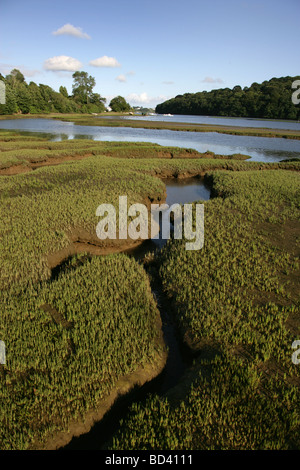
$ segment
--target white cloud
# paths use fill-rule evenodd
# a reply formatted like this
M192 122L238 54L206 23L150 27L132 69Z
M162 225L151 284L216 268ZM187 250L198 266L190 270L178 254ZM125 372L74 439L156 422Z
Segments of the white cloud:
M140 94L132 93L127 96L126 100L135 103L147 103L150 101L150 97L148 96L146 92L144 92Z
M127 80L125 75L122 74L116 77L116 79L117 81L122 82L126 82Z
M168 85L173 85L174 83L174 81L164 81L161 83Z
M218 78L215 79L211 77L206 77L200 82L205 83L212 83L210 84L217 83L224 83L224 81L222 79Z
M76 59L71 57L62 55L63 56L56 56L45 60L44 65L44 69L50 71L55 71L59 72L64 71L74 72L78 70L82 67L82 63Z
M67 23L56 31L52 32L53 35L68 35L80 38L87 39L91 39L91 37L86 33L82 31L82 28L73 26L72 24Z
M160 103L169 99L167 96L161 95L154 97L149 96L147 93L148 92L144 92L140 94L132 93L128 95L127 94L126 101L133 105L149 105L154 106L159 103Z
M101 57L96 59L95 59L89 62L89 66L90 65L97 67L120 67L120 65L116 59L112 57L104 56Z

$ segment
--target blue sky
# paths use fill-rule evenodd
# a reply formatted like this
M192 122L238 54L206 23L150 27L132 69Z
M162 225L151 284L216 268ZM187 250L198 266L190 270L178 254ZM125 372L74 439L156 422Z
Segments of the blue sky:
M175 95L238 85L243 87L275 77L299 75L300 15L300 0L101 0L95 1L59 0L0 0L0 71L4 76L14 68L20 69L28 82L45 83L57 91L62 84L72 93L72 73L76 70L84 70L97 79L94 91L107 98L108 103L114 96L123 95L131 105L153 106Z

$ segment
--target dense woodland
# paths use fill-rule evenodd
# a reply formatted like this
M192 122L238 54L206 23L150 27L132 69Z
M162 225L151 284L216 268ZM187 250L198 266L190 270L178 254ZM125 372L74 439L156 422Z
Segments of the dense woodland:
M160 114L167 113L189 115L230 116L239 117L300 120L300 105L295 105L292 101L292 95L295 91L292 87L292 83L300 77L288 77L273 78L260 84L255 82L249 87L236 86L232 89L226 88L213 90L209 92L205 91L194 93L186 93L175 97L156 106L156 112Z
M0 78L5 84L6 104L0 104L0 113L5 115L18 113L22 114L57 113L100 113L106 111L106 98L102 97L99 93L94 93L93 89L96 85L95 78L82 71L77 71L72 75L73 79L72 93L70 96L65 86L60 86L59 92L54 91L50 86L43 84L38 85L32 81L28 84L25 80L24 76L19 70L15 69L9 74L4 77L0 74ZM113 99L110 104L110 108L114 111L119 112L131 110L130 106L123 97L118 96Z

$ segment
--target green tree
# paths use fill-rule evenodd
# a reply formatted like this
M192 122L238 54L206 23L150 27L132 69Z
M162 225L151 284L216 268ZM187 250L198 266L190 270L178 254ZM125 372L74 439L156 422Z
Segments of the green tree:
M39 84L39 88L42 99L43 100L44 112L55 112L55 110L53 104L53 96L54 92L52 88L50 86L42 84Z
M24 83L25 82L25 78L23 74L17 69L13 69L6 77L7 82L12 86L16 86L16 84Z
M65 98L68 98L68 92L66 87L64 86L60 86L59 91Z
M126 112L131 110L131 108L130 104L126 102L125 98L121 96L117 96L111 100L109 105L113 112Z
M292 82L300 78L297 76L293 77L287 76L288 77L274 78L259 84L255 82L249 87L242 88L238 85L230 89L228 88L213 90L209 92L204 91L192 94L187 93L183 95L179 95L156 106L156 112L160 114L164 114L162 113L228 116L241 116L257 118L288 119L299 119L300 115L300 107L293 104L291 98L292 88Z
M6 82L7 86L11 87L14 93L14 97L12 103L15 99L17 105L18 111L21 111L23 113L29 113L32 102L30 90L28 89L28 85L25 80L24 75L17 69L13 69L6 77ZM12 104L13 108L15 106Z
M93 89L96 83L94 77L88 75L88 73L83 71L76 71L72 76L74 82L72 88L74 98L79 102L83 104L84 103L88 104L90 102L90 98L93 92Z
M89 111L92 112L105 112L105 106L106 98L102 97L101 96L100 94L96 93L92 93L90 97Z
M31 112L32 101L32 95L31 91L26 82L22 82L24 83L18 83L18 84L14 89L16 94L18 107L21 112L26 114Z
M17 98L14 90L10 85L6 83L5 94L5 104L0 104L0 114L13 114L18 112Z
M45 104L41 94L39 86L34 82L30 81L28 88L28 91L30 95L30 108L29 106L30 111L29 112L33 114L36 113L43 112L44 108L45 108Z

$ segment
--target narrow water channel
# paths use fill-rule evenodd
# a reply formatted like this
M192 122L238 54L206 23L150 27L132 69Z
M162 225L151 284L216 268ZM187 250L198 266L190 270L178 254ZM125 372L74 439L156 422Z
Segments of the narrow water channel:
M118 429L120 420L126 418L126 415L129 411L131 404L136 401L143 402L151 394L163 395L178 383L186 370L192 364L193 358L191 354L184 346L178 336L169 306L161 290L159 281L154 275L151 279L151 286L153 294L156 298L162 321L162 326L165 342L168 348L168 357L166 365L162 373L155 379L141 387L137 387L125 396L119 398L118 400L100 422L96 423L89 432L78 437L74 437L71 442L60 450L100 450L104 448ZM170 206L175 203L189 203L200 200L204 201L210 199L210 190L205 184L203 178L190 178L188 179L165 179L167 195L166 203ZM161 240L148 240L138 247L133 250L127 252L128 256L132 256L141 263L146 253L161 249L166 241Z

